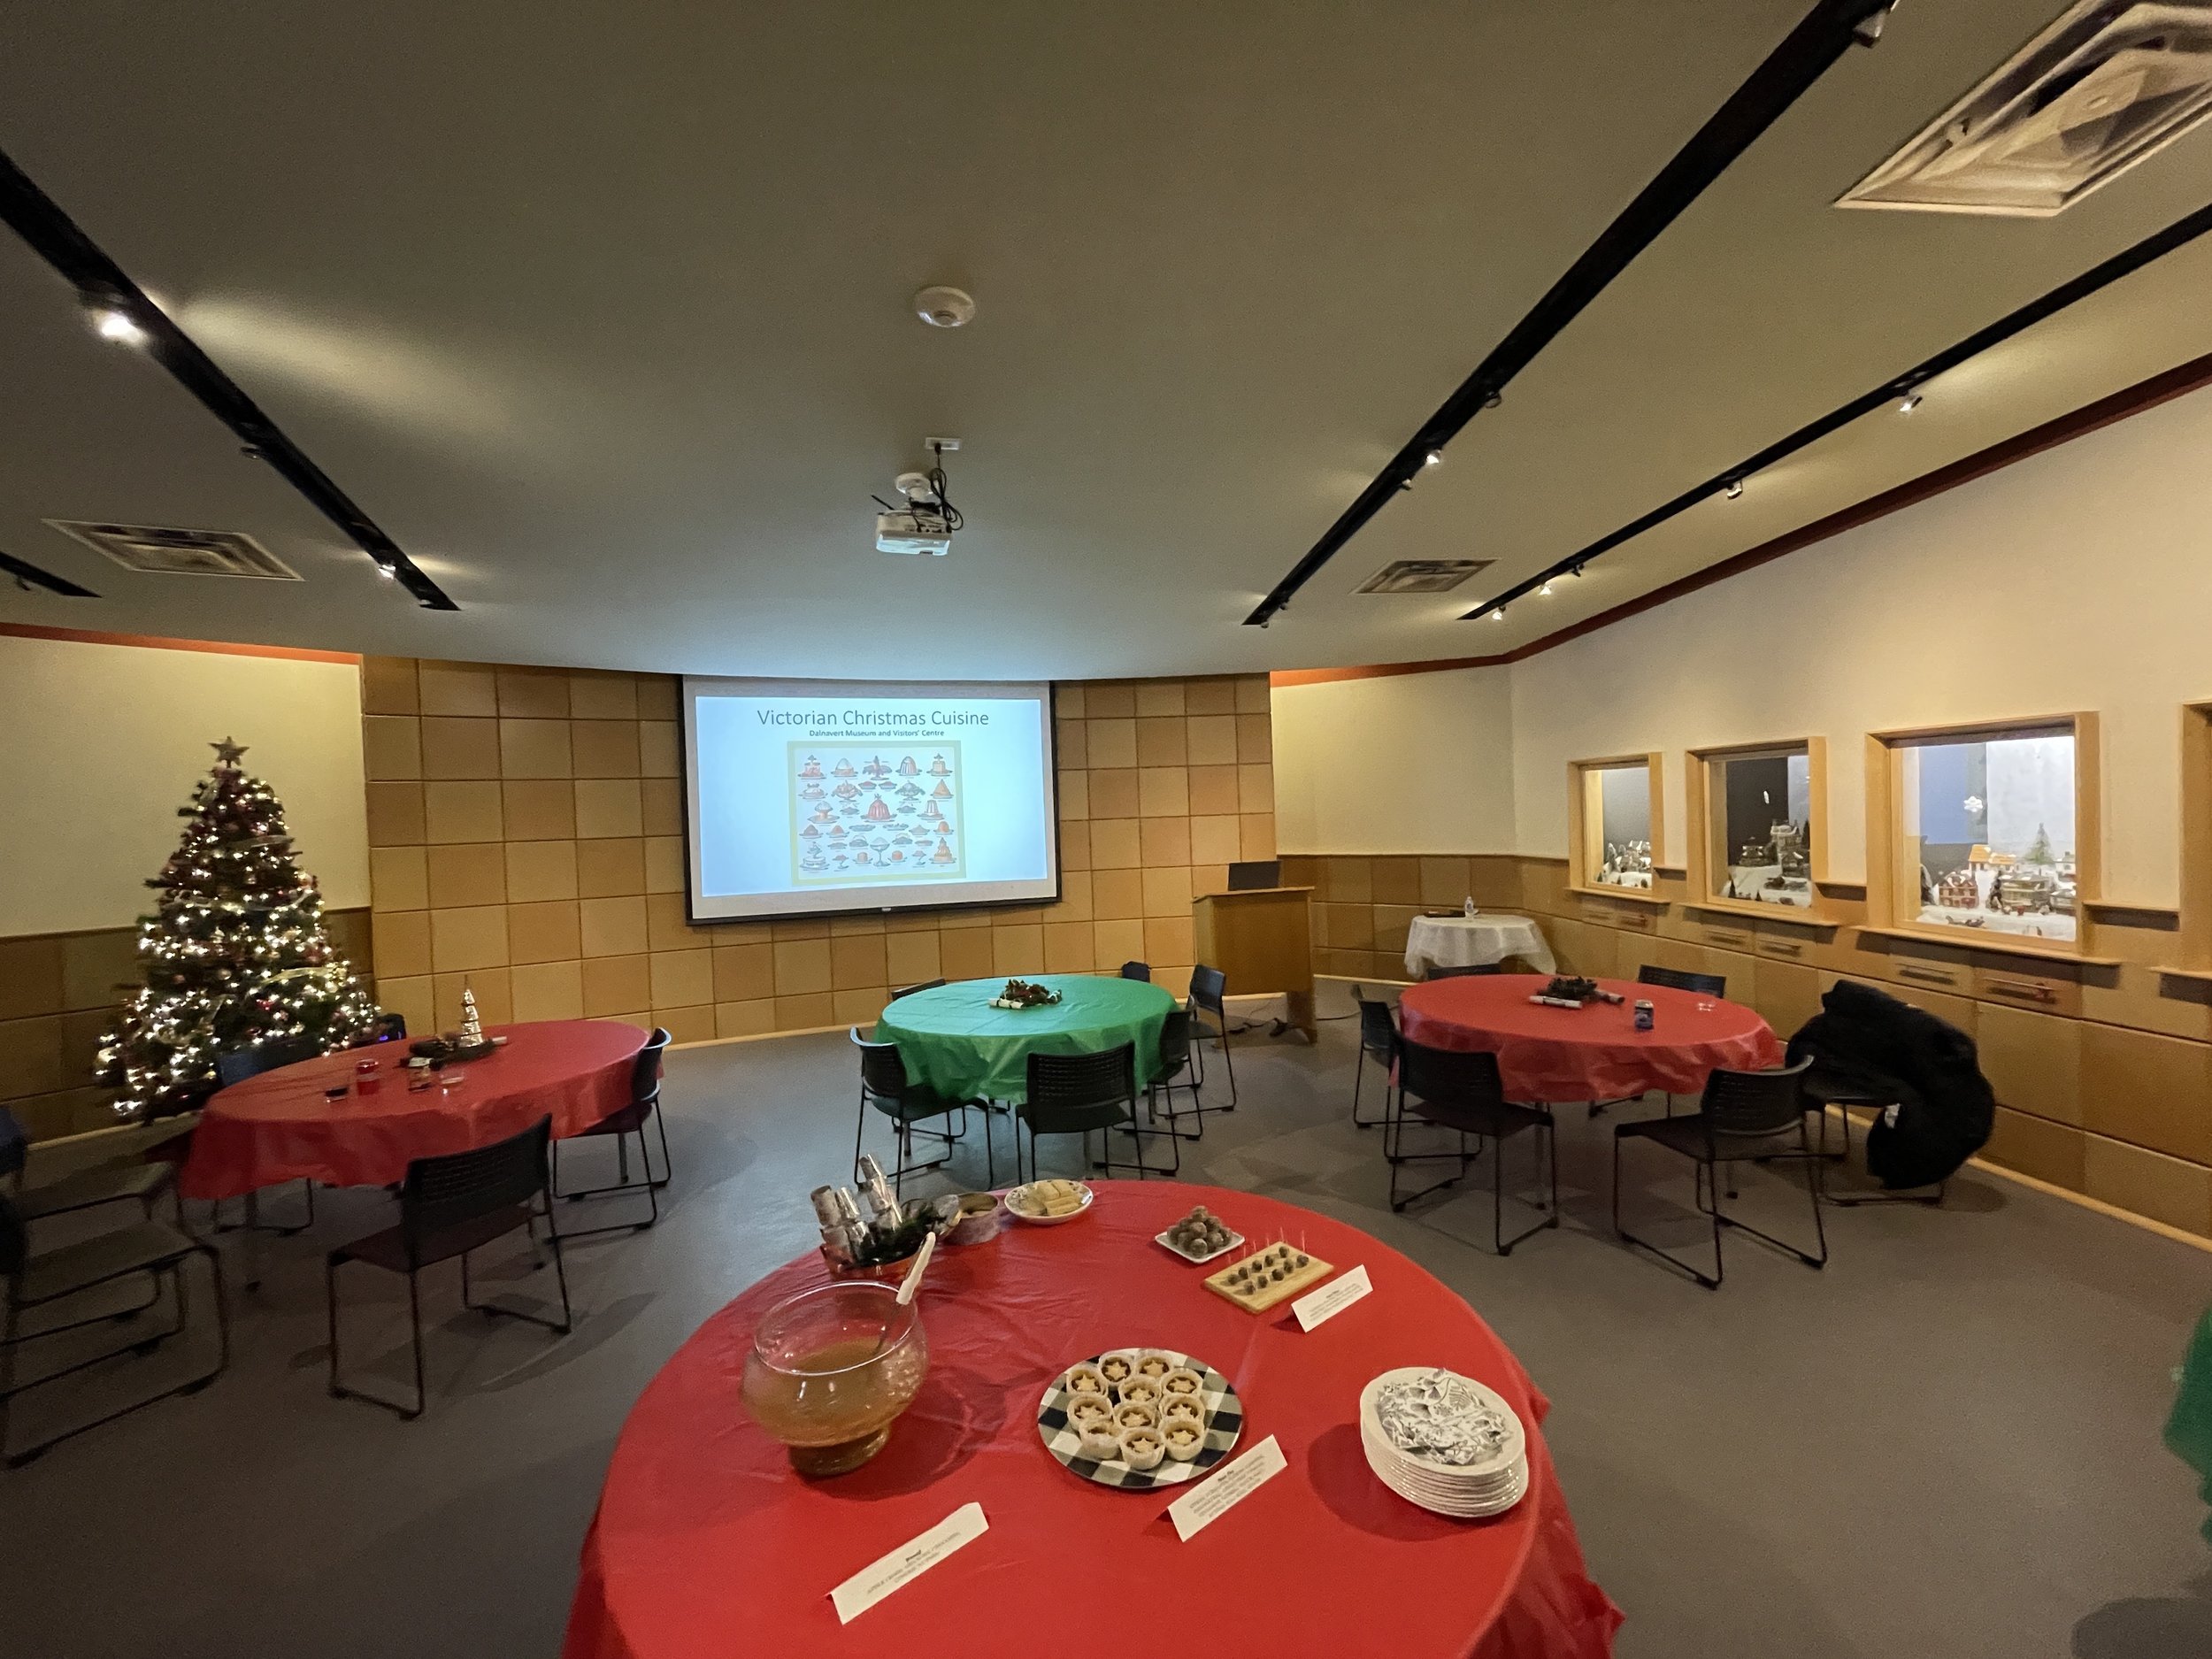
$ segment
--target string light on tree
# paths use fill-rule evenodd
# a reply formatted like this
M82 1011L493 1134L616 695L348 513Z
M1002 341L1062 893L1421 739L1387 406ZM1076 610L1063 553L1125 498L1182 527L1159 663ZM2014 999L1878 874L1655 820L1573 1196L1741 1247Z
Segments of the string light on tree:
M119 1091L115 1112L128 1119L162 1117L193 1109L216 1088L216 1055L282 1036L311 1035L326 1053L372 1035L380 1011L324 932L321 895L313 877L299 871L280 804L266 783L242 772L244 748L227 738L214 745L218 763L179 815L190 820L175 852L149 885L161 895L157 914L141 918L137 949L147 983L124 1008L119 1026L102 1040L97 1079Z

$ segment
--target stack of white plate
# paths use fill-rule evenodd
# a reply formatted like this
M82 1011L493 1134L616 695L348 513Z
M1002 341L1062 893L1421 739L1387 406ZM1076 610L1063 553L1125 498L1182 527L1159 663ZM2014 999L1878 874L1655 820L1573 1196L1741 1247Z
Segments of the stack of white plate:
M1359 1411L1363 1444L1371 1469L1387 1487L1420 1508L1456 1518L1480 1518L1502 1513L1521 1500L1528 1486L1525 1432L1516 1413L1503 1398L1478 1382L1437 1368L1410 1367L1386 1371L1369 1383L1361 1394ZM1403 1383L1431 1383L1477 1413L1494 1414L1493 1431L1479 1437L1482 1448L1471 1461L1455 1463L1394 1444L1377 1413L1376 1400L1384 1388Z

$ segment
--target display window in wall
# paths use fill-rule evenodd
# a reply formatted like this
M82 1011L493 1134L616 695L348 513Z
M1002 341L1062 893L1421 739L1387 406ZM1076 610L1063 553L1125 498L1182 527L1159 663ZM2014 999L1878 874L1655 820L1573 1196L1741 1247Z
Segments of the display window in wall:
M2071 722L2063 726L1919 739L1895 746L1897 799L1903 856L1898 886L1901 910L1919 925L2071 941L2078 940L2080 888L2078 736Z
M1703 787L1702 891L1708 899L1729 904L1766 904L1810 911L1816 903L1816 844L1824 835L1824 756L1812 739L1763 746L1694 752L1693 791Z
M1658 757L1654 755L1574 763L1571 770L1571 798L1573 805L1571 885L1646 892L1653 887L1660 840L1656 826Z

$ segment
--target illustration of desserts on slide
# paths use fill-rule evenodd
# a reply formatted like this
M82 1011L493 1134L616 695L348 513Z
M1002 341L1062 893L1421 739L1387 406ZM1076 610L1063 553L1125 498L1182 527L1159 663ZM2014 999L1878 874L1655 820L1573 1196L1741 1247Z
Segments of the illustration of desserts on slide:
M797 775L805 780L822 780L824 773L818 757L809 755Z
M894 815L890 808L879 795L871 800L864 816L872 823L883 824L890 822Z
M950 864L956 861L946 840L941 838L938 841L936 849L930 860L933 864L941 865Z
M925 792L920 786L910 779L900 785L897 793L902 801L910 803L922 797ZM903 764L910 768L912 764L910 756Z
M891 768L879 757L873 757L862 770L864 774L872 779L881 779L890 775Z
M941 752L933 757L928 769L930 774L941 780L949 774L949 768L944 757Z
M902 756L896 769L899 775L905 778L911 779L918 773L919 766L911 755Z
M849 758L841 757L833 770L833 775L844 780L849 780L856 775L856 770Z

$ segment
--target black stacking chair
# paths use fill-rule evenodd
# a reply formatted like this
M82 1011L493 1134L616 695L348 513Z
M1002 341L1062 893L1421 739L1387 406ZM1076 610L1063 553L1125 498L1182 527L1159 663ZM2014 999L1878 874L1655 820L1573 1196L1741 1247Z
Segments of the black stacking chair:
M528 1321L566 1334L573 1324L551 1196L550 1164L551 1121L549 1116L518 1134L480 1149L411 1161L401 1192L399 1224L330 1251L326 1257L330 1394L380 1404L411 1421L425 1409L424 1349L419 1279L422 1269L459 1256L463 1308ZM412 1336L415 1398L411 1406L341 1384L336 1271L347 1263L359 1263L407 1276ZM534 1219L544 1218L560 1290L562 1314L558 1322L523 1309L469 1301L469 1256L473 1250L520 1229L529 1229L535 1250Z
M1496 975L1502 971L1502 964L1486 964L1432 965L1425 978L1433 980L1461 977Z
M855 1025L849 1030L849 1038L860 1055L861 1085L854 1161L854 1181L859 1181L858 1160L871 1109L893 1120L896 1129L898 1152L892 1174L895 1194L902 1199L903 1177L938 1169L949 1160L952 1148L965 1134L967 1108L985 1102L949 1099L926 1086L908 1080L905 1064L895 1043L869 1041ZM934 1159L918 1164L913 1161L916 1135L938 1141L943 1149ZM984 1136L987 1156L987 1185L995 1185L995 1159L987 1116ZM940 1118L947 1120L945 1128L926 1129L918 1126L925 1120ZM952 1130L949 1120L953 1113L960 1114L961 1129Z
M1125 979L1145 982L1151 982L1151 972L1148 963L1133 959L1123 964L1119 971L1119 977Z
M173 1394L197 1392L219 1374L227 1362L227 1327L221 1264L214 1250L168 1224L148 1218L50 1250L33 1251L25 1216L11 1198L0 1194L0 1456L10 1468L28 1463L54 1444ZM19 1448L10 1444L10 1408L13 1398L128 1352L147 1356L185 1330L189 1317L183 1266L196 1255L207 1261L214 1297L218 1353L211 1370ZM49 1337L115 1319L129 1320L158 1302L165 1275L173 1289L175 1325L151 1335L134 1330L128 1341L20 1381L16 1374L18 1351ZM24 1333L20 1324L24 1311L51 1306L75 1295L140 1274L147 1275L150 1289L144 1300L121 1310L105 1303L93 1315Z
M9 1109L0 1106L0 1192L7 1193L25 1223L127 1201L140 1204L146 1220L151 1221L156 1201L163 1192L173 1190L176 1165L160 1159L96 1168L32 1187L22 1185L27 1160L28 1138Z
M1180 1138L1196 1140L1202 1135L1202 1111L1200 1106L1198 1086L1192 1066L1191 1017L1187 1010L1173 1010L1164 1018L1158 1047L1159 1070L1147 1088L1147 1116L1153 1117L1153 1101L1164 1097L1169 1130ZM1189 1089L1192 1103L1188 1112L1198 1126L1189 1131L1181 1131L1173 1091L1178 1087Z
M553 1197L572 1201L643 1190L649 1198L649 1216L641 1221L612 1223L588 1228L572 1229L565 1236L572 1240L614 1231L641 1231L657 1223L657 1190L668 1185L673 1175L659 1098L664 1057L672 1037L664 1028L656 1028L634 1058L629 1102L595 1125L570 1140L613 1135L617 1146L617 1180L612 1184L571 1192L560 1191L558 1174L562 1141L553 1141L551 1154ZM628 1169L626 1137L636 1134L644 1179L633 1182ZM655 1175L645 1132L649 1120L657 1130L662 1150L662 1173Z
M1202 964L1192 970L1187 1009L1194 1015L1193 1028L1194 1044L1210 1035L1218 1041L1229 1082L1229 1101L1225 1105L1200 1107L1201 1111L1233 1111L1238 1097L1225 1006L1225 976L1220 970ZM1195 1048L1197 1080L1202 1087L1205 1079L1202 1050ZM1202 1014L1213 1016L1214 1028L1210 1033L1196 1016Z
M1726 987L1726 976L1674 970L1652 964L1644 964L1639 967L1637 978L1639 983L1660 986L1716 998L1724 998Z
M887 1001L895 1001L921 992L941 987L947 984L947 980L941 977L930 980L911 985L893 990Z
M1615 1230L1624 1241L1660 1257L1707 1288L1719 1288L1723 1277L1722 1229L1728 1226L1751 1234L1817 1269L1828 1261L1820 1197L1820 1159L1813 1148L1804 1118L1803 1078L1812 1063L1809 1057L1790 1067L1760 1072L1716 1069L1709 1074L1697 1113L1618 1125L1615 1128L1613 1216ZM1694 1161L1694 1203L1710 1218L1715 1265L1709 1276L1691 1263L1628 1232L1620 1222L1620 1148L1627 1140L1647 1140ZM1748 1160L1799 1162L1804 1170L1819 1253L1814 1256L1721 1212L1720 1166ZM1713 1198L1709 1209L1705 1201L1709 1186Z
M1360 1047L1356 1064L1352 1118L1356 1128L1386 1126L1389 1118L1389 1102L1397 1056L1399 1034L1390 1005L1379 1000L1364 998L1359 985L1351 987L1360 1017ZM1365 1063L1371 1059L1382 1068L1385 1105L1383 1116L1375 1119L1362 1119L1358 1110Z
M1030 1132L1030 1176L1037 1177L1037 1139L1043 1135L1081 1134L1087 1155L1090 1131L1101 1131L1103 1156L1092 1166L1104 1173L1135 1172L1141 1179L1155 1173L1174 1175L1179 1172L1179 1138L1173 1133L1145 1130L1137 1123L1133 1042L1110 1049L1079 1054L1031 1053L1027 1057L1026 1099L1017 1110L1017 1174L1019 1178L1019 1126L1025 1125ZM1142 1136L1163 1132L1175 1159L1164 1171L1143 1162ZM1118 1128L1129 1132L1137 1141L1135 1162L1118 1164L1110 1158L1110 1133Z
M406 1023L403 1016L396 1012L386 1011L380 1014L365 1043L358 1046L365 1046L405 1040L407 1036Z
M1435 1049L1401 1036L1398 1041L1396 1110L1385 1123L1385 1152L1391 1169L1390 1204L1400 1212L1416 1199L1458 1182L1479 1154L1465 1149L1468 1136L1494 1142L1494 1246L1501 1257L1534 1232L1558 1225L1556 1129L1548 1110L1507 1102L1494 1054ZM1508 1240L1502 1233L1504 1143L1525 1130L1543 1130L1548 1141L1549 1201L1534 1200L1546 1218ZM1408 1154L1403 1144L1409 1118L1458 1133L1460 1148L1440 1153ZM1402 1164L1455 1163L1457 1171L1440 1181L1401 1197L1396 1175Z
M219 1054L216 1058L218 1086L227 1087L267 1071L315 1058L324 1052L322 1042L309 1033L296 1033ZM296 1225L261 1224L258 1215L259 1192L249 1193L245 1199L245 1226L289 1237L312 1225L315 1220L315 1184L311 1179L301 1181L304 1202L304 1219ZM219 1231L221 1207L219 1199L213 1205L213 1217Z

